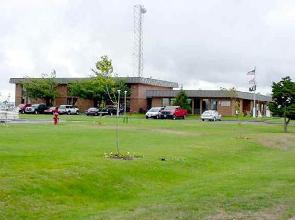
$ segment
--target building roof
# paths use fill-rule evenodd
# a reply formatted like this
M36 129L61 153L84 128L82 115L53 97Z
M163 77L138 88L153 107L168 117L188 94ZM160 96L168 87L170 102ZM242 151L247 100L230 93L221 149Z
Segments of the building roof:
M137 77L117 77L124 80L129 84L146 84L150 85L166 87L171 88L176 88L178 87L178 83L161 80L149 78ZM85 80L89 79L89 77L85 77L83 78L54 78L55 81L59 84L66 84L77 81ZM32 78L11 78L9 82L13 84L18 84L24 82L24 81L32 79ZM34 79L41 79L39 78L33 78Z
M232 95L228 92L230 91L222 90L184 90L186 93L188 97L192 97L213 98L232 98ZM147 98L157 97L166 98L171 98L176 97L179 92L179 90L147 90L146 93ZM239 98L244 99L253 100L253 93L237 91L236 97ZM269 102L273 99L269 96L261 95L262 94L256 94L256 100Z

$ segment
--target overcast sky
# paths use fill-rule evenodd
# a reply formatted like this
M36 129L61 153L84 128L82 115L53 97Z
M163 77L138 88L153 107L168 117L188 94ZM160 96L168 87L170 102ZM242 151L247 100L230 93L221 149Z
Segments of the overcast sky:
M245 74L256 66L257 76L258 92L266 93L271 91L271 83L278 80L282 77L288 75L295 79L294 67L295 63L295 0L212 0L208 1L198 0L150 0L146 1L120 0L25 0L0 0L0 92L2 101L10 93L13 100L14 92L14 86L9 84L9 78L29 76L37 77L44 73L49 73L55 68L58 77L79 77L88 76L99 57L106 54L113 60L114 69L117 74L123 76L134 76L132 64L133 32L133 5L140 3L144 5L147 10L144 19L144 77L150 77L177 82L183 85L184 89L216 89L233 86L243 91L247 91L249 78Z

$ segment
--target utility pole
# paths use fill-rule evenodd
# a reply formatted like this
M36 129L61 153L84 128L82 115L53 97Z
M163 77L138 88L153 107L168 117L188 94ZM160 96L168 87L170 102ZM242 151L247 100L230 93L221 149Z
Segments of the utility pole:
M135 72L137 72L137 76L140 77L142 77L143 69L143 14L147 13L146 12L146 10L143 5L139 5L139 4L134 6L134 47L135 67Z

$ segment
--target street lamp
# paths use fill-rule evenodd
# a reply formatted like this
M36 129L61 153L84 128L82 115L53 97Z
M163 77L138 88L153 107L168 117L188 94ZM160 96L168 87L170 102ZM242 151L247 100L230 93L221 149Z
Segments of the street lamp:
M117 90L118 94L117 107L117 118L119 115L120 101L120 94L121 90Z
M128 118L126 116L126 100L127 92L125 89L124 94L124 120L123 120L126 124L128 122Z

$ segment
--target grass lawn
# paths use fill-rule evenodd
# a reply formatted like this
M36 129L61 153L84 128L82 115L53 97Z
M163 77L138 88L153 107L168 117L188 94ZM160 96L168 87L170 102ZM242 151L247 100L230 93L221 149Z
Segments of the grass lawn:
M13 124L0 126L0 219L180 219L287 219L295 216L295 126L289 126L290 134L282 134L282 125L262 124L244 124L204 122L197 120L148 120L131 117L128 124L123 124L121 118L119 122L120 151L143 154L143 158L128 161L104 158L104 153L115 152L116 148L115 135L116 119L108 117L61 116L63 121L57 126L51 124ZM49 115L37 117L44 119L53 117ZM25 116L30 119L37 116Z

